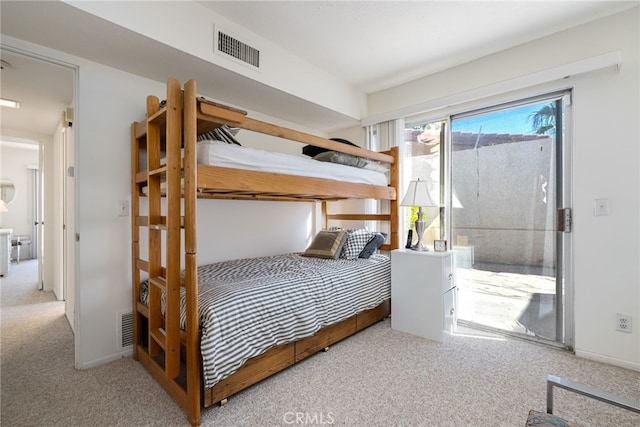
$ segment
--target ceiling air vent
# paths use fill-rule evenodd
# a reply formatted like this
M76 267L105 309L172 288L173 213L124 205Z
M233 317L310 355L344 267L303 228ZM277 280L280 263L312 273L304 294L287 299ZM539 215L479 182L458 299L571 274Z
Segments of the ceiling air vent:
M257 49L244 43L233 37L221 31L217 31L217 51L221 52L256 68L260 68L260 51Z

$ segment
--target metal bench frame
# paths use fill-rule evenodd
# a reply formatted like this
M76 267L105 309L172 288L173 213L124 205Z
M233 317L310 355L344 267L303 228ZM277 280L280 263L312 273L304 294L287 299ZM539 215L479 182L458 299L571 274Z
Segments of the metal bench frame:
M548 375L547 380L547 414L553 414L553 393L554 387L565 389L597 400L603 402L640 414L640 402L623 397L604 391L598 390L589 386L552 375Z

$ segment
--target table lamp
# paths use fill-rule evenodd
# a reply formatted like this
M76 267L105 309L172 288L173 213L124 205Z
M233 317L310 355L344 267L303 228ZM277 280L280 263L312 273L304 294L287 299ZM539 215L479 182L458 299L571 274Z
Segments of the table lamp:
M418 214L417 219L415 222L415 229L418 239L417 243L411 248L419 251L428 250L422 241L422 236L425 230L425 223L422 210L423 207L429 207L438 206L431 197L426 182L419 179L411 181L400 206L412 207L417 206L418 208Z

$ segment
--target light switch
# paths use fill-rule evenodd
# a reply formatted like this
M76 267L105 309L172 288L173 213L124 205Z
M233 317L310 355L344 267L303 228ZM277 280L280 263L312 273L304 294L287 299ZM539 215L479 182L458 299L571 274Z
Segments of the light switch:
M609 200L607 199L596 199L595 201L594 214L596 216L604 216L609 215Z
M118 202L118 216L125 217L129 215L129 202L125 200L122 200Z

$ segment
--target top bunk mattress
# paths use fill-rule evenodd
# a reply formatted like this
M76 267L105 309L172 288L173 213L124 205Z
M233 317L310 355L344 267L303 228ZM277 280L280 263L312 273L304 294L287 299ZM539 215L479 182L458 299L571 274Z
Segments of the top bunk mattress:
M274 152L226 143L221 141L207 140L197 142L197 160L199 164L282 174L335 180L347 182L380 186L388 186L388 181L387 175L380 171L334 163L320 161L296 155Z

